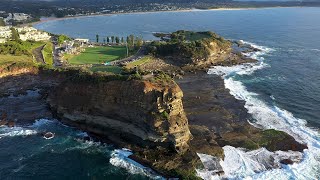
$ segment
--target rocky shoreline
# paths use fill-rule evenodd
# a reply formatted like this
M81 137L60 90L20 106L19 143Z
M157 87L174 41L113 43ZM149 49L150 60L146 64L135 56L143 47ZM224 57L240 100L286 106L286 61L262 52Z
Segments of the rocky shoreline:
M49 110L46 102L49 84L53 82L49 77L47 80L47 86L45 86L45 77L41 77L37 83L24 82L18 85L25 84L25 89L19 89L19 92L29 92L25 94L14 91L17 95L5 96L1 98L1 111L5 112L5 107L10 100L10 105L19 104L17 110L8 112L8 119L14 119L15 125L19 126L27 124L32 124L34 120L42 118L49 118L58 117L66 123L88 131L98 140L114 144L120 147L130 148L134 153L131 158L144 165L153 169L157 172L165 177L192 177L196 178L193 168L201 168L202 164L196 153L206 154L224 158L222 146L231 145L235 147L244 147L248 149L256 149L262 146L258 143L263 140L264 131L255 128L248 123L250 116L244 107L244 102L235 99L224 86L223 80L219 77L215 75L209 75L202 71L193 71L195 72L185 74L182 79L176 79L176 82L182 90L184 95L182 100L185 113L188 121L191 134L187 149L182 153L176 153L167 146L159 145L152 145L134 144L142 141L137 138L123 139L115 133L115 137L108 133L106 134L87 127L82 124L73 123L64 120L55 113L53 117L51 113L53 109ZM281 150L286 151L288 150L301 151L307 147L298 143L291 137L282 132L281 134L270 139L270 143L261 145L271 151ZM14 84L8 82L3 84L7 90L18 89ZM30 90L29 85L42 89L40 90ZM184 171L171 171L174 169L184 169ZM22 77L16 77L12 79L18 80ZM281 160L284 162L292 162L289 160ZM78 91L81 84L78 88L72 87ZM32 100L32 105L29 104ZM123 136L128 138L128 135ZM267 137L272 138L272 136Z
M154 170L165 177L171 178L176 177L183 179L199 179L195 170L206 168L197 153L214 156L218 159L224 159L223 147L228 145L253 150L263 147L272 152L280 150L285 151L289 150L302 152L308 146L298 143L295 139L284 132L273 130L264 130L253 127L249 122L251 118L244 106L244 102L235 99L224 86L223 78L214 75L210 75L205 72L213 65L223 65L227 66L244 63L251 63L257 61L241 55L241 51L252 52L259 51L236 42L237 48L231 48L231 43L211 33L213 38L200 45L207 51L203 57L193 51L192 58L180 56L180 51L174 52L166 56L158 56L159 60L140 67L145 74L141 75L138 70L126 75L97 74L72 70L40 70L34 73L14 74L1 78L0 121L1 125L22 126L41 118L58 119L67 124L88 132L99 140L114 144L119 147L131 149L133 153L130 158ZM162 46L155 44L154 48L166 48L172 44ZM280 159L284 163L292 163L291 159ZM223 170L218 168L215 173L223 175ZM179 44L182 48L186 48L183 44ZM189 42L184 45L189 47Z

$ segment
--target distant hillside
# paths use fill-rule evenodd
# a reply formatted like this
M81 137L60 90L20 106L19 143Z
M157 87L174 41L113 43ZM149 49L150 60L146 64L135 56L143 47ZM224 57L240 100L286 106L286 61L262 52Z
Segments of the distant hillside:
M30 14L36 18L44 16L53 16L60 17L80 15L118 13L123 13L155 11L171 11L175 10L200 9L229 8L249 8L270 7L274 7L313 6L320 6L320 0L306 0L302 1L294 0L287 1L283 0L270 0L266 1L262 0L257 0L253 1L249 0L239 0L235 1L231 0L1 0L0 7L0 11L4 11L7 13L25 13ZM0 12L0 16L4 16Z

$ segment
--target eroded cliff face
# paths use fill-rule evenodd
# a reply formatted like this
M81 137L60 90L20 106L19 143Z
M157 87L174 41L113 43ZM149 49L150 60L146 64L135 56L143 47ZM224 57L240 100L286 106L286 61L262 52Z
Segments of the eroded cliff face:
M188 121L185 114L182 103L183 94L179 86L173 82L169 85L163 86L147 81L136 80L124 81L119 80L94 84L95 83L63 83L50 93L48 100L51 107L56 113L59 118L66 123L77 126L83 129L96 134L107 136L110 140L115 141L127 142L133 144L152 147L159 146L175 150L181 154L188 149L188 142L191 136L188 126Z

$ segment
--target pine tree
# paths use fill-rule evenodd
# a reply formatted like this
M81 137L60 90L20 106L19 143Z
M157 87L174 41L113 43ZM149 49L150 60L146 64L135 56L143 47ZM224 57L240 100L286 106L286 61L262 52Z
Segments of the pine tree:
M113 36L111 36L112 43L114 43L115 37Z
M115 40L118 45L120 42L120 41L119 37L115 37Z
M99 35L97 33L96 37L96 41L98 44L99 40Z
M11 28L11 33L12 33L11 37L13 41L20 42L21 42L21 40L18 32L15 28Z

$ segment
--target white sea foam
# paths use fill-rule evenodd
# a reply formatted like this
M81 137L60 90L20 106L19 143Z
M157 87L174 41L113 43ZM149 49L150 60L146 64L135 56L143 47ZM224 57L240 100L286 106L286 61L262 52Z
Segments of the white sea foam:
M21 128L23 127L14 127L10 128L8 127L1 127L0 130L0 138L7 137L23 136L27 136L37 134L37 131L29 129Z
M29 127L33 128L37 128L35 129L40 128L47 125L51 124L55 122L54 120L44 119L40 119L38 120L37 120Z
M155 173L154 171L149 168L145 167L137 162L129 158L130 155L132 155L132 153L130 150L126 149L117 149L112 152L110 160L110 163L115 166L126 169L129 173L135 174L139 174L144 175L150 178L155 179L165 179Z
M305 120L294 117L292 113L273 105L269 105L263 101L259 99L258 94L249 92L241 82L234 79L234 75L249 75L256 70L268 66L262 61L264 60L261 56L274 50L273 49L256 45L251 43L250 46L263 50L254 54L245 54L260 61L254 64L247 64L231 67L223 67L219 66L213 68L207 73L220 75L224 77L225 86L235 98L245 101L245 107L254 118L255 122L249 122L253 125L265 129L274 129L286 132L292 136L298 141L308 145L308 149L304 150L303 154L295 152L286 152L278 151L274 153L262 148L254 151L247 152L242 149L236 148L229 146L224 147L225 159L219 162L225 174L221 177L225 178L244 179L319 179L320 175L320 138L318 130L307 127ZM206 179L215 179L220 177L211 171L202 170L198 175ZM297 161L302 158L302 162L291 165L280 165L278 160L288 158ZM279 168L270 169L271 166ZM244 43L249 44L248 42L242 41Z

